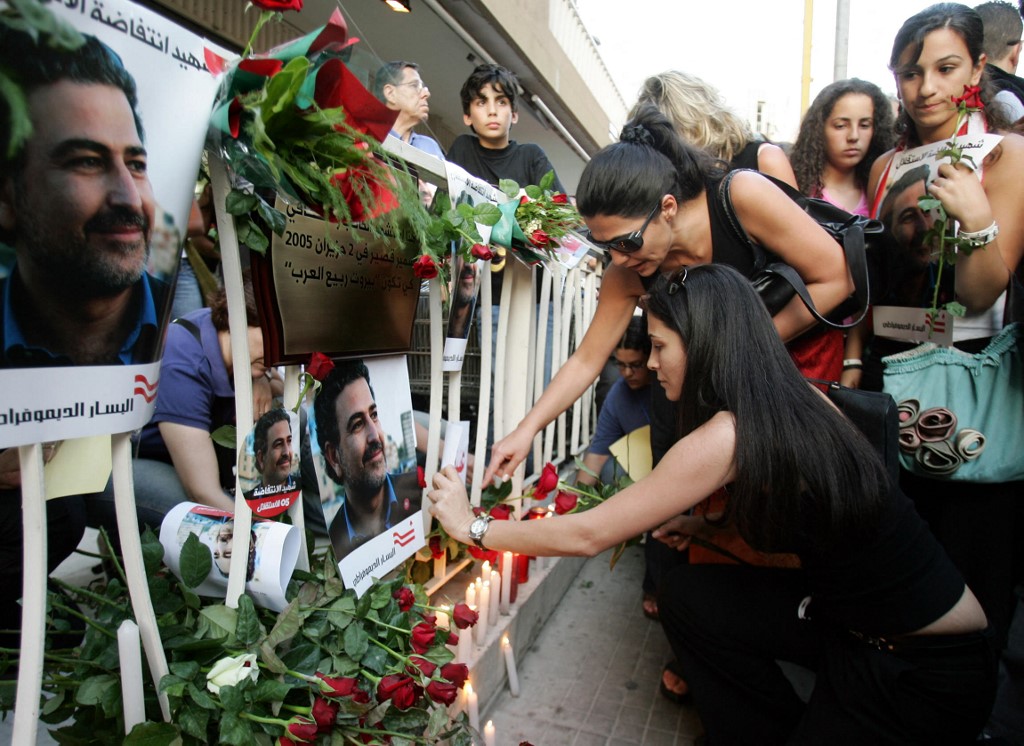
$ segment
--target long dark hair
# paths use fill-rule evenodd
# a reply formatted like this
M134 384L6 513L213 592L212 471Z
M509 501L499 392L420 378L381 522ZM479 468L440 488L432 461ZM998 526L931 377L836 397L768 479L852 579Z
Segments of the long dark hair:
M633 118L624 126L619 141L600 150L583 170L577 189L577 206L582 216L607 215L630 217L646 215L663 195L671 194L681 203L695 198L727 170L704 152L688 145L680 139L671 122L652 104L639 107Z
M855 182L860 189L866 190L871 166L877 158L893 147L895 139L894 119L889 101L879 87L872 83L853 78L833 82L821 90L806 112L790 157L800 191L811 196L820 196L823 187L822 176L827 160L825 127L837 102L844 96L850 94L862 94L871 98L873 109L873 129L872 138L864 157L854 170Z
M898 71L900 58L908 47L913 47L915 63L920 58L926 36L936 30L947 28L959 35L966 45L972 64L977 65L983 52L984 26L981 17L973 8L957 3L938 3L923 10L906 20L895 37L888 66L894 74ZM902 106L896 122L896 132L905 136L909 143L914 144L918 142L916 126ZM1010 124L999 106L986 106L983 110L983 115L990 130L1006 129ZM988 71L984 69L980 81L982 101L989 103L993 101L996 92L989 79Z
M790 550L795 539L821 547L856 539L876 526L889 487L887 474L872 446L856 428L803 379L778 336L767 311L742 274L727 265L690 266L681 282L682 269L670 277L661 275L645 300L647 311L680 335L687 354L679 410L679 437L684 437L721 411L732 412L736 422L735 478L722 522L734 522L742 537L762 551Z

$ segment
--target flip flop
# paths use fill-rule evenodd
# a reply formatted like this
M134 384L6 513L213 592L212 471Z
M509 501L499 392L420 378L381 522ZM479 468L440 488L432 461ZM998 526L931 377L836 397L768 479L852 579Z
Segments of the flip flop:
M665 664L659 686L659 690L662 696L671 702L679 705L688 704L691 699L691 693L688 688L685 693L674 692L666 686L664 679L664 672L669 671L685 683L685 679L677 659L672 659Z
M645 617L654 621L660 621L657 605L657 600L655 594L645 593L644 592L642 602L642 612Z

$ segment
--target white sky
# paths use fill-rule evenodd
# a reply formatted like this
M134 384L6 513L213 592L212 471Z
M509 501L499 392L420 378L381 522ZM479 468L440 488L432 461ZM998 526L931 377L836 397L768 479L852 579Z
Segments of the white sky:
M774 140L793 141L799 128L804 4L802 0L576 0L579 12L591 34L601 41L598 48L629 107L633 104L640 85L647 76L672 68L695 74L719 89L732 109L753 122L757 101L765 101ZM850 0L850 26L847 77L859 77L877 83L885 93L895 93L892 76L886 68L893 38L904 20L930 4L928 0ZM835 43L836 0L813 0L810 100L833 79ZM982 1L967 0L972 7Z

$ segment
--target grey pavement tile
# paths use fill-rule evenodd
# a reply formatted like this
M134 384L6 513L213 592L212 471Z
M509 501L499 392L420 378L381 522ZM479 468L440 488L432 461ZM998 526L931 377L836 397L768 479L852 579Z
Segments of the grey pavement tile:
M573 743L577 735L577 730L563 725L555 724L551 724L544 733L542 739L544 746L566 746Z
M576 736L574 741L572 741L572 746L605 746L608 736L584 732L580 732Z
M648 728L644 733L642 742L643 746L674 746L677 742L677 735L673 732L661 731Z
M631 723L618 721L612 731L610 743L617 739L624 739L634 744L640 744L645 730L644 724Z
M642 728L647 724L649 715L649 710L645 708L631 707L625 706L620 709L618 717L618 723L632 725Z

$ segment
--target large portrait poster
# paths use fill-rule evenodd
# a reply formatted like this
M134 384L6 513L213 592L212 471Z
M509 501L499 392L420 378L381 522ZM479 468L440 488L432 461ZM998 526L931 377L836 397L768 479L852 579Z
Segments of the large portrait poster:
M338 360L315 396L310 424L315 466L320 484L328 486L334 497L323 500L326 525L344 584L361 595L375 578L382 578L425 544L421 511L422 493L416 467L416 441L407 366L404 355L380 358Z
M214 77L204 68L204 39L145 9L123 0L66 0L43 3L46 9L81 32L86 43L74 49L51 46L45 33L38 44L21 32L0 24L0 66L24 95L31 131L11 156L0 161L0 447L135 430L150 420L159 383L160 351L215 88ZM2 129L3 154L13 137Z

